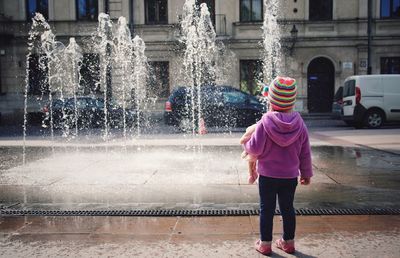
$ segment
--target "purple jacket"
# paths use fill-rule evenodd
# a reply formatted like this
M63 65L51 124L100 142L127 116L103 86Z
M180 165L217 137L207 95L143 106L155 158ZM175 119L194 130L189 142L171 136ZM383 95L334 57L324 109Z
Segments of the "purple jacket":
M294 178L300 176L308 178L313 176L311 157L311 152L307 128L298 112L282 113L284 112L270 112L263 115L262 119L258 122L255 131L249 141L244 144L244 149L250 154L257 157L257 170L260 175L276 178Z

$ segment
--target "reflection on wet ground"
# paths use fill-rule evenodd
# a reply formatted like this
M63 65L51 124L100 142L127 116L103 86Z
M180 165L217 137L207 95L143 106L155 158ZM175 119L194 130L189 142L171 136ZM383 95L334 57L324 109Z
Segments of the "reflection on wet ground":
M122 151L120 147L104 147L78 148L58 147L54 149L45 147L27 147L27 165L21 166L21 147L0 147L0 204L4 207L35 209L153 209L189 209L200 208L213 209L236 208L258 208L258 191L256 186L247 184L247 163L240 159L241 148L229 146L199 147L186 146L156 147L128 147ZM313 148L313 162L315 175L310 186L298 186L295 204L297 208L400 208L400 160L398 155L369 149L321 146Z
M0 218L0 257L259 257L253 247L255 241L259 236L259 218L255 216L210 217L48 217L16 217ZM400 250L399 243L400 216L380 216L298 216L296 230L296 254L290 256L273 246L273 257L397 257ZM282 236L282 221L277 215L274 219L274 227L273 236L276 240Z

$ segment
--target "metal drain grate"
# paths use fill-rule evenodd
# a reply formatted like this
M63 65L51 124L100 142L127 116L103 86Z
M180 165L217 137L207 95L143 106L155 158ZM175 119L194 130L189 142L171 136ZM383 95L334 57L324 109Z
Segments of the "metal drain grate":
M260 211L252 209L237 209L209 210L27 210L5 209L0 209L0 216L239 216L258 215ZM296 215L301 216L337 215L400 215L400 209L390 209L392 208L380 209L375 208L371 209L296 209ZM275 214L280 216L280 211L276 210Z

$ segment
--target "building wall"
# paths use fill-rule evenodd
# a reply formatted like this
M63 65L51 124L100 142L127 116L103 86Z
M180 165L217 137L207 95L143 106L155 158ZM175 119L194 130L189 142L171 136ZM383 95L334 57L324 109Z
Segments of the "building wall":
M52 21L72 21L76 20L76 8L75 10L76 3L75 1L63 0L49 0L49 20Z
M307 66L315 57L327 57L335 66L335 90L342 85L346 77L355 74L366 74L367 68L361 66L367 59L367 0L333 0L333 20L313 22L308 20L309 14L309 0L303 1L280 1L282 5L280 15L282 36L286 39L290 39L290 31L293 25L299 29L292 56L287 55L288 42L283 44L287 54L284 59L287 74L295 77L299 82L300 90L299 99L302 112L307 112ZM26 21L26 11L25 0L6 1L2 0L0 4L0 34L0 50L4 50L5 54L0 56L1 68L1 80L0 113L5 114L20 114L22 109L26 63L27 35L30 25ZM146 54L150 61L168 61L170 69L169 80L170 90L182 83L180 69L182 52L177 51L178 24L184 0L168 0L168 25L145 25L144 0L109 0L109 13L115 23L119 16L124 16L134 23L131 27L135 35L141 36L146 43ZM225 83L239 88L240 82L239 60L259 59L263 56L260 43L262 36L261 22L251 23L240 22L239 0L215 0L215 11L217 15L225 15L226 23L226 33L218 35L218 40L222 40L231 54L227 68L223 70ZM60 41L67 43L69 37L76 37L79 43L94 32L97 27L97 21L76 21L76 0L49 0L49 21ZM400 56L400 19L380 20L380 0L373 0L374 9L372 14L375 18L372 30L374 36L372 44L372 73L380 73L380 57ZM99 0L99 12L105 11L105 0ZM32 111L36 108L37 104L32 104ZM216 27L223 25L217 20Z

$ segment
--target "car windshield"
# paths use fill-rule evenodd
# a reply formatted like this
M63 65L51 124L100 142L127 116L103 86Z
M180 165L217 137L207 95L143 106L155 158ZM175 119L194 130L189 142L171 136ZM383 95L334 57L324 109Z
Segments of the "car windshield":
M218 104L223 103L223 96L220 88L218 87L207 87L202 90L202 97L201 95L202 100L204 103L213 104Z
M343 97L354 96L355 94L355 80L348 80L350 81L346 81L344 86L343 93Z
M84 108L89 106L90 105L89 101L91 100L87 99L77 99L77 105L76 103L77 108Z
M247 101L251 101L248 103L255 105L260 104L259 100L255 97L242 92L238 90L228 86L205 86L201 88L201 98L203 103L207 103L207 105L217 104L218 105L223 105L223 103L238 104L243 104ZM191 101L191 88L187 87L181 87L174 90L170 96L170 100L177 104L181 104L185 103L190 104L189 101ZM193 93L195 96L194 102L197 103L197 89Z
M63 106L64 101L60 99L53 101L53 108L62 108Z
M102 99L95 99L95 105L99 108L103 109L104 107L104 100Z
M241 92L237 91L225 91L227 92L223 92L224 102L227 103L235 103L233 104L245 103L247 98L247 95Z
M336 92L334 97L334 101L338 101L338 100L342 99L343 95L343 86L340 86Z

